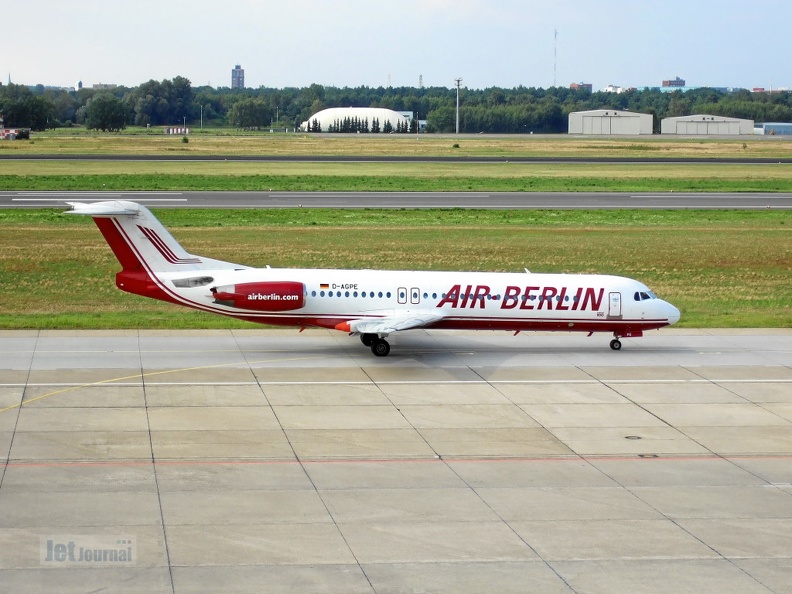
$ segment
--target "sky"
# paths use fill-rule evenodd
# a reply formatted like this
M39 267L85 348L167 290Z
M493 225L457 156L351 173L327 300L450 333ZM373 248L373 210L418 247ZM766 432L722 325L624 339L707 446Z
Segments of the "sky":
M185 76L195 86L229 87L234 64L243 66L246 87L302 87L316 84L341 87L419 86L453 87L458 77L465 88L569 86L572 82L591 83L595 91L610 85L625 87L660 86L663 80L680 76L690 86L792 88L792 37L786 30L792 18L792 0L448 0L182 0L5 0L0 38L0 82L73 87L79 80L87 87L103 82L133 87L148 81Z

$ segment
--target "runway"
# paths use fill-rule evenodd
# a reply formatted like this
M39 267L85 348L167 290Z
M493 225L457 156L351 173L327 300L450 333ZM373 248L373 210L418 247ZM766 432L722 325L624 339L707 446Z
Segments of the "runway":
M0 208L35 208L64 206L69 201L129 200L139 202L153 208L409 208L525 209L695 209L699 210L752 209L792 209L792 193L673 193L555 192L279 192L275 191L247 192L56 192L0 191Z
M792 593L792 330L663 330L625 341L621 352L610 351L603 336L416 331L392 336L392 355L377 359L355 338L334 331L251 330L241 331L1 331L0 338L0 583L3 591L196 593L200 592L487 592L598 593L629 592ZM93 555L115 548L126 553L123 560Z

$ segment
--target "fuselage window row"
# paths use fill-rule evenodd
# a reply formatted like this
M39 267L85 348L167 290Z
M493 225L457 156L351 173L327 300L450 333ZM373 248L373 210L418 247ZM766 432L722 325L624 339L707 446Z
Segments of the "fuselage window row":
M384 293L381 291L375 294L375 292L363 292L359 293L356 291L351 294L352 297L371 298L391 298L392 294L389 292ZM342 295L342 291L325 291L323 290L318 292L314 290L311 293L311 297L336 297L340 298ZM348 291L343 293L346 298L350 297L350 292Z
M565 295L548 296L526 295L524 294L518 297L520 301L524 302L529 301L552 301L579 302L581 298L577 295L573 296ZM351 296L355 298L391 298L393 293L389 292L353 292L346 291L343 294L347 298ZM501 301L501 295L493 295L489 294L483 295L465 294L458 297L462 300L484 300ZM341 291L318 291L313 290L310 297L335 297L340 298L342 295ZM636 301L656 298L644 292L636 292L634 297ZM440 293L441 299L457 299L455 294ZM438 294L432 292L431 299L438 299ZM423 293L423 299L429 299L429 293ZM407 295L401 294L401 298L405 299Z

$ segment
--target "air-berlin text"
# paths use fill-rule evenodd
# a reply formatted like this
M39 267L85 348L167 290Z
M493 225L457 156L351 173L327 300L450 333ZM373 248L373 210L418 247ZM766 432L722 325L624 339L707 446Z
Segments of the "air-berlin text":
M584 311L582 310L598 311L603 303L604 288L580 287L570 289L569 287L507 286L502 293L494 293L488 285L453 285L442 297L436 307L449 305L454 308L484 309L489 302L500 303L499 308L503 310L517 309L526 310L542 309L553 310Z

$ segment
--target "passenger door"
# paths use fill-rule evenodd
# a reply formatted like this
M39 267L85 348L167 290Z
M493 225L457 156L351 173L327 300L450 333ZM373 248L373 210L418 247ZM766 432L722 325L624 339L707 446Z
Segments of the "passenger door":
M609 304L608 319L622 319L621 296L621 292L609 292Z

